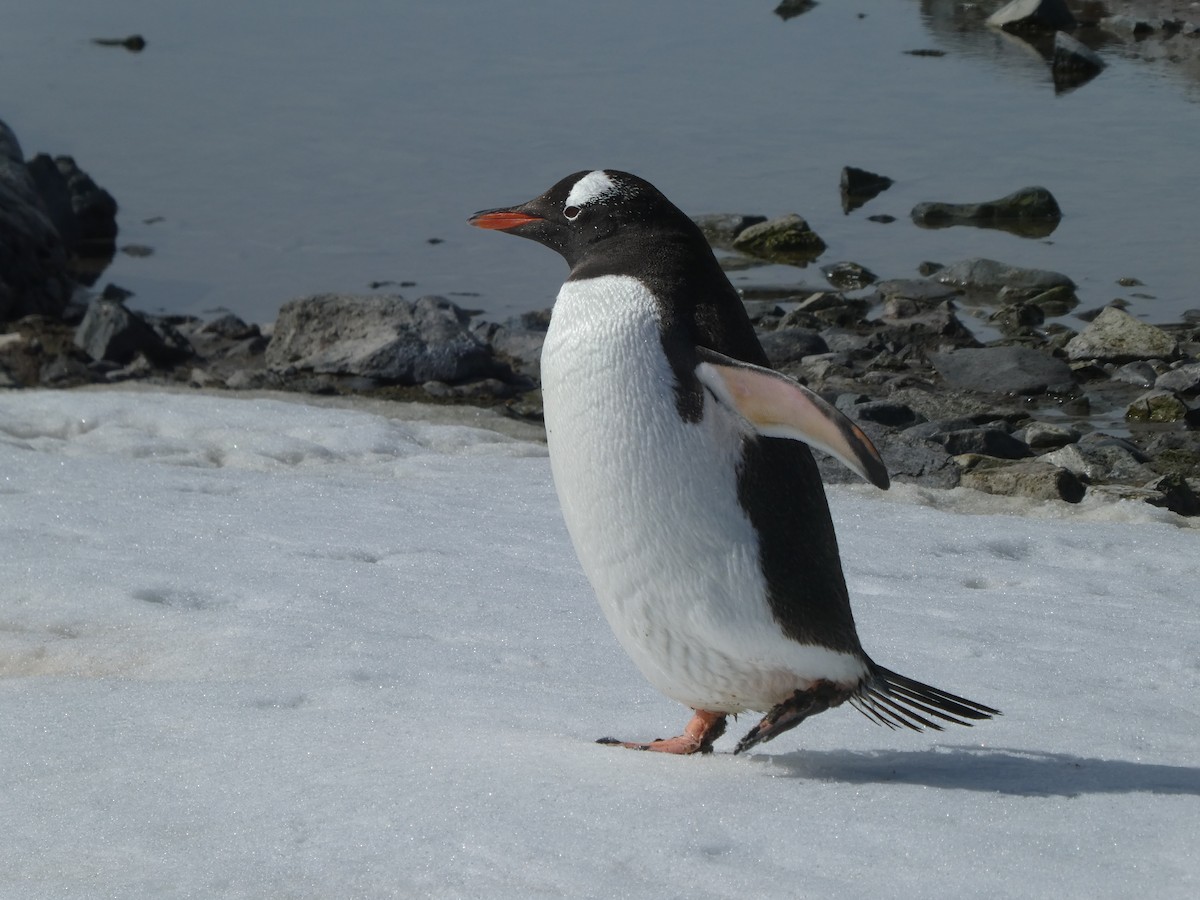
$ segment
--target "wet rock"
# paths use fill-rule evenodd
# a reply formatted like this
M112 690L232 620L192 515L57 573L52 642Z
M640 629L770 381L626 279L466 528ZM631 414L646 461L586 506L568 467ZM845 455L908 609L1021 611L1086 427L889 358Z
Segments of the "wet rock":
M1138 388L1152 388L1158 377L1158 373L1154 371L1154 367L1144 360L1137 360L1133 362L1128 362L1112 373L1112 380L1126 384L1131 384Z
M820 267L821 271L833 286L844 291L852 291L867 287L877 280L877 276L860 264L847 261Z
M881 300L885 303L901 300L912 301L914 310L918 308L928 308L957 298L961 293L953 287L926 279L890 279L875 283L875 287Z
M839 403L837 407L856 421L873 423L891 428L906 429L925 421L925 417L905 404L889 400L868 400L863 402L857 402L844 407Z
M1025 294L1024 303L1038 307L1046 317L1064 316L1078 305L1079 301L1071 287L1061 286L1049 290L1031 293L1009 288L1003 288L998 294L998 299L1002 301L1010 298L1020 299Z
M1040 292L1062 287L1074 290L1075 284L1070 278L1057 272L1013 266L988 258L973 258L949 265L937 272L933 277L937 282L971 291L996 292L1006 287L1012 290L1028 290Z
M139 53L146 47L147 43L144 37L139 34L134 34L123 38L96 38L92 39L92 43L99 46L114 47L119 47L133 53Z
M936 228L963 225L997 228L1024 236L1043 237L1053 232L1063 215L1051 192L1041 187L1026 187L997 200L978 203L961 203L928 202L916 204L911 213L912 220L921 227Z
M1035 349L1019 346L995 346L978 348L962 348L929 355L929 361L948 383L954 387L981 392L1026 395L1067 392L1075 386L1075 376L1065 362Z
M761 258L781 263L804 265L813 260L827 248L824 242L798 214L789 214L746 227L733 242L734 249Z
M1140 396L1129 405L1124 416L1129 421L1156 423L1182 422L1187 418L1189 410L1185 403L1168 390L1152 390Z
M1145 442L1143 448L1150 461L1150 465L1157 473L1178 475L1186 478L1200 480L1200 434L1193 430L1187 431L1160 431L1144 435Z
M774 10L774 14L785 21L803 14L810 11L817 5L816 0L782 0Z
M1164 330L1142 322L1120 309L1109 305L1082 332L1066 344L1066 352L1070 360L1096 360L1118 362L1155 358L1171 359L1178 355L1178 346L1176 340Z
M1008 463L985 458L976 458L961 475L961 486L996 495L1025 497L1038 500L1060 500L1070 503L1078 503L1085 495L1086 487L1077 475L1067 469L1049 464L1040 459Z
M260 327L255 324L249 324L237 316L231 313L227 313L212 320L202 325L199 330L202 333L230 340L239 341L261 335Z
M467 329L468 314L442 297L423 297L413 303L397 296L321 294L290 301L281 308L266 355L267 366L276 371L294 369L326 374L359 376L393 384L420 384L432 380L453 383L491 375L497 367L489 347Z
M1081 42L1062 31L1056 31L1054 37L1053 54L1051 64L1052 73L1056 86L1060 89L1079 86L1093 78L1103 70L1105 64L1099 55Z
M1200 501L1187 482L1174 476L1164 476L1158 479L1154 479L1142 485L1110 483L1091 487L1090 492L1108 499L1147 503L1186 516L1200 515Z
M97 297L89 306L75 333L74 343L93 359L128 365L140 354L157 365L172 365L191 355L191 346L172 326L162 321L152 322L142 315L128 309L120 302Z
M773 366L781 366L797 362L808 356L827 353L829 349L823 338L815 330L797 327L785 327L760 335L760 342Z
M988 17L986 23L991 26L1014 32L1033 31L1073 28L1076 24L1076 19L1067 6L1065 0L1013 0Z
M732 247L734 241L746 228L766 221L766 216L725 213L720 214L702 214L692 219L700 228L705 237L712 246L727 249Z
M867 202L890 187L894 183L892 179L860 168L847 166L842 169L840 181L840 189L843 212L848 213L862 206Z
M69 257L69 268L75 279L86 285L92 285L115 256L118 230L116 216L118 208L115 199L78 166L72 157L37 154L28 164L29 171L58 229Z
M1156 389L1169 391L1184 396L1192 396L1200 394L1200 363L1189 363L1167 371L1158 376L1153 383Z

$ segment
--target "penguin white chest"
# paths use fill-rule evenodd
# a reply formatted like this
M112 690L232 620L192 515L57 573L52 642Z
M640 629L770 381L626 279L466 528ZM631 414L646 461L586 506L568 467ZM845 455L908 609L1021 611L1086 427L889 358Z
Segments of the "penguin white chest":
M557 299L542 356L544 411L554 479L572 542L614 633L646 677L663 693L691 707L726 712L769 708L816 678L858 678L862 663L849 656L786 639L772 615L759 559L759 538L739 500L738 481L747 424L705 392L703 414L698 421L684 421L676 406L675 376L662 344L658 301L640 281L624 275L566 282Z

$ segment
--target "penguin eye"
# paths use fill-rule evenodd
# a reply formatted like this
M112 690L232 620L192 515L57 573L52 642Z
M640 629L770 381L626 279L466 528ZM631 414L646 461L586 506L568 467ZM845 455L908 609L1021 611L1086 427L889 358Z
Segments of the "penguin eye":
M573 221L581 214L581 208L577 206L567 206L564 210L564 215L569 221Z

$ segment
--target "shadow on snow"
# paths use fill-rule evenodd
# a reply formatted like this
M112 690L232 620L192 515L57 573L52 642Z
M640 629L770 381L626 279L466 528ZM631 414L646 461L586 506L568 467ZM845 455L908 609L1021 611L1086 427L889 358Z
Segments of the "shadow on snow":
M771 765L772 775L857 784L875 783L898 784L1032 796L1075 796L1086 794L1148 793L1200 796L1200 768L1083 757L1068 754L1004 748L940 747L917 751L801 751L776 756L758 755L752 758Z

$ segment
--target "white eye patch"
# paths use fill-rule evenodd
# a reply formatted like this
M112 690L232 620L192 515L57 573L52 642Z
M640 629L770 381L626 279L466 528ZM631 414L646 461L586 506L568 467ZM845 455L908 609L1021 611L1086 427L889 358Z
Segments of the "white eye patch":
M609 195L619 192L619 188L603 170L595 170L582 177L575 183L567 197L565 203L566 208L579 208Z

